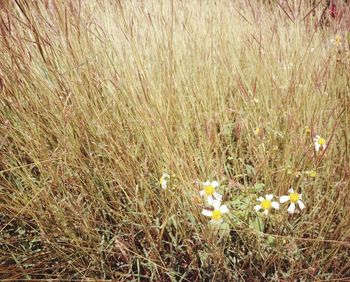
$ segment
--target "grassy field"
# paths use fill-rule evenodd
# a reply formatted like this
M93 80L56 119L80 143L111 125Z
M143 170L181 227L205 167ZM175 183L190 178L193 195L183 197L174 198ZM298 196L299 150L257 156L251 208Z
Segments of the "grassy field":
M305 1L276 2L268 4L257 1L182 1L178 0L146 1L79 0L75 1L33 1L15 0L1 10L0 78L0 280L51 279L63 280L176 281L350 281L350 57L349 8L339 5L334 19L322 3L309 4ZM220 210L210 201L211 195L227 207ZM273 203L259 197L274 194ZM286 196L287 202L282 204L279 197ZM258 210L259 202L266 211Z

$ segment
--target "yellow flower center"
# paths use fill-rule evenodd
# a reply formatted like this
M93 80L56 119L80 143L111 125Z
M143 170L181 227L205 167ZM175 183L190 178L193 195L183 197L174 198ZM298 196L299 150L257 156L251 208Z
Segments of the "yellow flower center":
M317 176L317 172L315 171L311 171L308 173L310 177L316 177Z
M220 210L214 210L211 217L213 220L220 220L222 218L222 214Z
M261 202L261 207L265 210L269 210L271 207L271 201L266 199Z
M296 203L299 199L299 194L294 192L295 193L290 193L289 198L290 196L290 200L292 203Z
M337 35L335 38L336 45L340 45L341 43L341 36Z
M325 145L326 142L324 138L320 137L318 141L319 145Z
M204 190L207 196L210 196L214 194L215 192L215 188L211 185L209 185L205 187Z

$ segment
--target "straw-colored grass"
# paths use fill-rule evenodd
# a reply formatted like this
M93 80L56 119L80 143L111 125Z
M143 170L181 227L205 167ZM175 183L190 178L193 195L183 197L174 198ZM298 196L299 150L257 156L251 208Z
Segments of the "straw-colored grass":
M350 166L350 61L348 36L343 19L330 19L320 3L313 11L306 1L269 6L251 1L114 1L110 0L60 1L32 1L16 0L1 12L0 73L0 279L53 279L64 280L112 279L122 281L252 281L256 280L295 281L350 280L350 193L349 188ZM201 213L206 203L199 198L200 182L218 179L223 200L230 210L219 230L213 227ZM302 193L306 209L292 215L287 214L287 205L267 217L254 211L257 197L270 193L279 196L286 194L290 186ZM325 151L315 153L312 137L318 134L325 138L328 146ZM159 177L166 172L174 176L167 190L160 189ZM317 177L310 177L305 171L317 171ZM334 40L337 34L342 36L339 47Z

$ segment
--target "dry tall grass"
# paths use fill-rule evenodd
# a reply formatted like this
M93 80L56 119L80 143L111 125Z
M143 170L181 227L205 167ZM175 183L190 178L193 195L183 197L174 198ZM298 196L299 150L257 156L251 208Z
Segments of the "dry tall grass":
M295 280L313 281L350 279L349 251L350 247L349 171L350 149L350 61L348 36L342 20L328 19L320 25L323 6L316 5L313 13L307 3L267 6L249 1L111 1L32 1L16 0L8 11L1 11L0 75L1 79L0 128L0 279L27 279L98 279L174 281L212 281ZM198 181L217 178L230 211L221 230L214 230L201 213L204 203L198 199ZM253 209L257 197L264 193L285 194L291 185L303 193L306 209L296 215L288 215L285 209L268 217L257 214ZM326 151L317 155L312 147L315 133L324 136L329 144ZM157 180L165 172L176 175L170 189L162 190ZM296 173L317 170L316 178ZM340 47L332 41L338 33L342 36Z

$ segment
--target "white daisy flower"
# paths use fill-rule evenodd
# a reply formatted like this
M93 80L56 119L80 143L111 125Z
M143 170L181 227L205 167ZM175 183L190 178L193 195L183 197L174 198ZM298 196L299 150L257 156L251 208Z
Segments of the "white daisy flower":
M334 37L335 38L330 40L332 44L333 44L337 47L341 46L342 44L342 36L338 34Z
M221 201L222 199L222 195L216 192L216 188L219 186L219 182L218 181L214 181L210 182L211 181L207 181L203 183L204 189L198 192L202 196L206 195L208 200L208 203L211 204L215 199Z
M318 135L317 134L314 138L314 144L316 152L318 152L321 148L321 150L325 150L327 146L326 141L325 139Z
M293 213L295 212L296 204L296 202L299 206L300 210L304 209L305 207L304 203L301 200L303 195L296 192L292 189L292 188L288 190L289 194L287 197L287 195L283 196L280 197L280 203L284 203L288 201L290 201L290 206L289 206L287 211L292 214Z
M258 199L258 201L261 202L259 205L257 205L254 207L255 211L260 211L258 210L263 209L264 211L262 212L266 215L268 214L271 209L271 208L278 209L279 209L279 203L275 201L272 201L273 197L275 197L271 194L269 194L264 197L266 198L260 197Z
M161 187L163 190L167 189L168 182L170 181L170 175L166 173L164 173L161 177L159 181L159 183Z
M228 212L229 211L226 205L221 205L221 201L219 200L213 200L212 204L214 208L214 210L211 210L203 209L202 214L205 216L211 217L211 223L218 224L222 223L223 221L222 215Z

